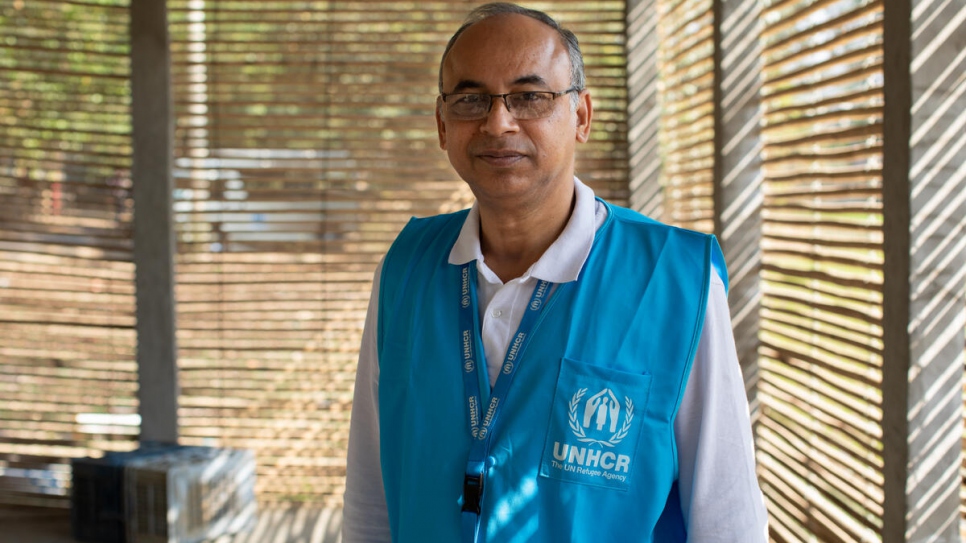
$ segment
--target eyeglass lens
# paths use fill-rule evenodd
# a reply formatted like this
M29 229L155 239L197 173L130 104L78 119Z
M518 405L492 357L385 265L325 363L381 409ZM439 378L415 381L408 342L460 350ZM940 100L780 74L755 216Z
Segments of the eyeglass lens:
M447 105L449 113L458 118L469 120L481 119L488 115L494 98L503 98L505 104L514 118L521 120L539 118L549 115L553 109L555 94L550 92L522 92L495 96L487 94L454 94L448 96Z

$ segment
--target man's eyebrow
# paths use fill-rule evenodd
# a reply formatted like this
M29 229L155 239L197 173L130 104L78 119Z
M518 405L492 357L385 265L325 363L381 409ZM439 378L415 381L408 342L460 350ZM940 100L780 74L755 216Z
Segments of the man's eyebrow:
M548 86L546 80L542 77L538 75L534 74L530 74L517 79L512 83L515 85L538 85L546 87Z
M534 85L548 87L546 80L541 76L534 74L524 76L520 77L513 81L513 86L528 85ZM455 86L452 91L446 94L454 94L462 92L466 90L473 90L484 89L485 85L480 82L472 80L460 80Z
M452 94L459 93L468 89L481 89L485 86L481 83L476 81L470 80L462 80L458 82L451 92L446 94Z

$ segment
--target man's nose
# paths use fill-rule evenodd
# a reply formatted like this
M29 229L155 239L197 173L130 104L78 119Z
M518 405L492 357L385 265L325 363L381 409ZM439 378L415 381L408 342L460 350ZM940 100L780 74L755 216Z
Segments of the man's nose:
M485 133L492 134L502 134L508 132L516 131L518 127L517 121L514 116L510 111L503 97L493 97L490 108L481 128Z

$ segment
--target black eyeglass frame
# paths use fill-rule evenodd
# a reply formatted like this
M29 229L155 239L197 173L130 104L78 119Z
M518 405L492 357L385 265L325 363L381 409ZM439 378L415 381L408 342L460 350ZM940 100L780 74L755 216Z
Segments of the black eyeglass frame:
M448 97L466 95L480 96L481 97L485 96L489 98L489 102L487 106L486 111L482 113L480 117L468 118L462 118L459 120L479 120L487 117L492 109L495 97L502 99L507 110L516 120L528 120L541 118L543 117L535 117L523 119L518 119L511 108L507 99L508 96L530 94L548 94L552 96L551 100L553 101L562 96L575 92L582 92L584 89L577 87L571 87L563 91L539 91L535 90L529 91L522 91L500 94L478 93L468 93L464 92L450 93L440 93L440 97L445 104ZM549 116L549 112L544 116Z

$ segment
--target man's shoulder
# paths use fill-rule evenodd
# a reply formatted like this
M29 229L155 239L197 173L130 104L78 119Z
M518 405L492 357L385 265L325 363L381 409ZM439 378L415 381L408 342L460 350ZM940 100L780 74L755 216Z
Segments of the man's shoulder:
M727 289L728 280L727 269L723 254L715 236L711 234L667 224L653 219L633 210L611 204L606 204L613 222L622 226L623 235L618 235L617 240L626 244L628 240L636 240L646 243L657 243L664 247L675 247L673 254L681 255L690 254L694 259L707 260Z
M668 234L673 234L686 237L707 238L709 234L665 223L650 217L632 209L607 202L605 202L608 212L613 219L618 222L647 230L651 230Z
M464 209L456 212L420 217L412 216L404 228L403 233L410 231L431 231L448 230L454 228L459 231L470 209Z
M601 200L607 207L608 213L616 220L633 224L640 224L663 228L670 227L668 225L632 209L609 202Z
M405 226L397 237L395 244L406 241L409 238L421 238L427 236L437 236L455 231L457 234L462 226L469 211L468 208L457 212L421 217L412 216Z
M459 234L469 210L462 210L457 212L423 217L412 217L395 239L386 255L386 263L401 258L407 262L414 253L425 254L434 248L448 253Z

